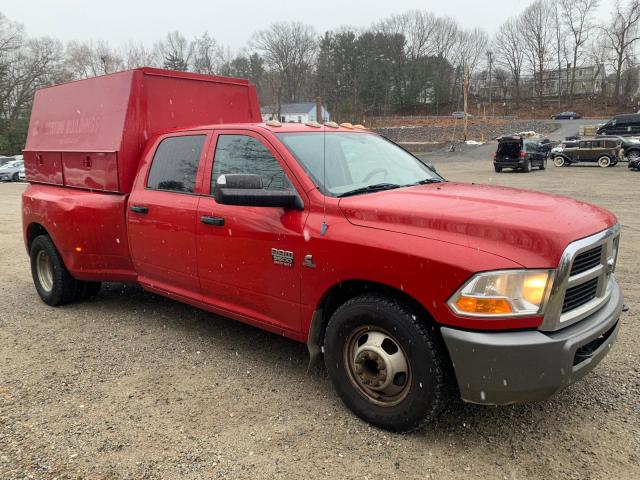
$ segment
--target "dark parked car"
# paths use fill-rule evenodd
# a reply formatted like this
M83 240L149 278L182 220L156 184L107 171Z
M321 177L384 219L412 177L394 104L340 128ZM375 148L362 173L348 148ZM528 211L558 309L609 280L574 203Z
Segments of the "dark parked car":
M505 168L511 168L515 170L520 170L524 172L529 172L533 166L543 170L546 168L547 157L550 145L548 141L544 143L540 140L523 139L523 137L518 135L500 137L497 150L494 156L494 167L496 172L500 172Z
M553 155L553 162L556 167L560 167L581 162L597 162L600 167L608 167L617 164L622 155L622 143L620 139L614 138L608 138L604 139L585 139L573 142L566 142L556 149Z
M632 139L628 138L618 137L621 141L621 145L623 150L623 158L630 162L635 162L640 161L640 141L636 139Z
M551 116L551 119L556 120L571 120L583 118L581 117L583 116L576 112L561 112L561 113Z
M597 135L610 135L631 136L640 134L640 114L622 114L615 116L597 130Z

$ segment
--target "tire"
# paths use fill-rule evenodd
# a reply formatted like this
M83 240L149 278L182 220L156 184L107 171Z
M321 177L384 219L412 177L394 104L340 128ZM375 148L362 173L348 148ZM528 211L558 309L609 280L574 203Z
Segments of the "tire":
M522 171L526 173L530 172L531 170L531 160L529 159L528 158L525 162L523 168L522 166Z
M547 160L546 158L542 160L540 165L539 168L541 170L545 170L547 165Z
M602 168L606 168L611 166L612 164L611 158L605 155L604 155L598 158L598 165Z
M628 156L627 154L627 159L629 162L634 161L638 159L640 159L640 151L634 150L633 151L632 150Z
M50 306L59 306L70 302L75 299L77 288L77 282L69 273L65 266L59 253L48 235L42 235L35 238L30 249L31 266L32 276L36 290L43 302Z
M17 172L12 175L11 180L13 182L18 182L19 180L19 173Z
M502 167L496 166L494 164L494 168L495 172L500 173L502 171Z
M553 160L554 166L558 167L562 167L566 165L566 162L564 157L560 156L556 156Z
M446 364L448 356L439 339L407 307L391 298L378 294L365 294L348 301L338 308L329 321L324 342L326 367L337 392L347 406L360 418L380 428L396 432L406 432L414 430L437 417L445 405L449 385Z

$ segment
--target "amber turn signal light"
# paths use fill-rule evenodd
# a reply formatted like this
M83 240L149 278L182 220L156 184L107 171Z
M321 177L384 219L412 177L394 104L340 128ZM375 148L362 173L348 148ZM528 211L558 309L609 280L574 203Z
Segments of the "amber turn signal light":
M461 312L473 314L509 314L513 312L510 304L506 299L486 298L482 298L461 296L456 302L456 306L459 310Z

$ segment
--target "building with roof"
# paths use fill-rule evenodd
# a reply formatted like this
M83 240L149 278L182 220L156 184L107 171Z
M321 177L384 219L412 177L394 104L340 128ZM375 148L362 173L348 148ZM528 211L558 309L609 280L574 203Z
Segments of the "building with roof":
M269 105L261 108L261 113L263 121L276 119L284 123L307 123L305 122L316 120L316 102L308 102L306 103L298 103L284 104L280 105L280 110L278 115L278 105ZM322 117L325 122L330 120L330 114L323 105L322 110Z

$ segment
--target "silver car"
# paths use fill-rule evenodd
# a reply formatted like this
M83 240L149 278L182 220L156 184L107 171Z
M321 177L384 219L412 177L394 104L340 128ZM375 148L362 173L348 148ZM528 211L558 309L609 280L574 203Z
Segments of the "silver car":
M15 160L9 162L5 164L0 167L0 181L4 182L8 181L12 181L17 182L20 178L20 173L25 171L24 164L24 160Z

